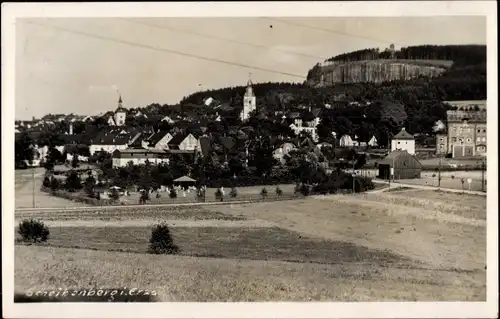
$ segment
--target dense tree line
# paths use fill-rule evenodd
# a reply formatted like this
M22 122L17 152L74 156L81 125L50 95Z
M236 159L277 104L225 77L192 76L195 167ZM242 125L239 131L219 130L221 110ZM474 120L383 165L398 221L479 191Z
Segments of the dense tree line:
M486 45L421 45L415 46L404 47L399 50L394 50L394 57L397 59L406 59L413 60L417 59L428 60L449 60L453 61L455 66L474 65L486 62ZM387 50L381 51L377 48L369 48L341 54L328 59L325 61L333 61L342 63L356 61L368 60L385 59L389 58L391 53Z

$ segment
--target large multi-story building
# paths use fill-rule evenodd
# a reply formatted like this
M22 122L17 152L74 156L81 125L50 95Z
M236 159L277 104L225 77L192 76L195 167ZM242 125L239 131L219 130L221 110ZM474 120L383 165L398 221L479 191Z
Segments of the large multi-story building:
M486 109L481 109L477 110L459 110L447 111L447 119L448 123L446 132L441 134L437 134L436 149L437 154L452 154L452 158L461 157L485 156L487 149Z

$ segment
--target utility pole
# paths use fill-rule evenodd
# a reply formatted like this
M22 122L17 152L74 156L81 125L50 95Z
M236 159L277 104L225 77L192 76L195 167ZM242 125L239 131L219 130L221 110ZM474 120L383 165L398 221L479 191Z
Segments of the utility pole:
M353 159L353 171L352 175L353 179L353 193L355 193L355 159Z
M439 159L438 170L438 189L440 188L441 176L441 158Z
M481 183L482 187L482 192L483 192L487 191L485 189L485 164L484 159L481 164L482 180L482 185Z
M35 207L35 168L32 162L32 205L34 209Z

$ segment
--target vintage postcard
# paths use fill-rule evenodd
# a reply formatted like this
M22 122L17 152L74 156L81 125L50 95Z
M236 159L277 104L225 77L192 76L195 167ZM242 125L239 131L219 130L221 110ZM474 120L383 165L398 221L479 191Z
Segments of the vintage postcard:
M498 317L497 34L496 7L494 1L402 2L282 2L66 3L2 4L2 198L3 310L6 318L247 318L254 317L295 318L337 318L440 317L483 318Z

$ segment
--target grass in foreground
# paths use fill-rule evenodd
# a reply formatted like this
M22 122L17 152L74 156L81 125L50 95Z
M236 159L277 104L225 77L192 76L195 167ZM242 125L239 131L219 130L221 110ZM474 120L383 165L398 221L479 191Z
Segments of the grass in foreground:
M371 250L364 247L345 242L305 238L294 232L278 228L233 228L211 227L173 227L171 233L175 244L180 247L181 255L207 257L261 260L277 260L299 262L310 262L332 264L338 263L363 262L383 265L401 263L410 263L410 260L386 251ZM50 240L45 245L58 247L90 249L108 251L118 251L140 253L147 253L151 227L50 227Z
M482 301L486 299L485 272L469 274L446 271L387 268L362 263L329 265L289 263L285 262L240 260L151 255L33 246L15 246L15 291L21 293L31 289L51 289L62 287L74 288L89 287L136 287L142 289L156 290L160 301L341 301Z
M38 219L49 221L56 220L60 221L67 220L102 220L106 221L111 220L149 219L184 220L226 220L233 221L246 219L245 217L222 213L215 210L209 210L205 208L197 206L189 207L142 207L138 206L133 208L108 209L88 211L54 212L43 212L37 213L27 212L17 213L17 217L24 219L34 215Z

